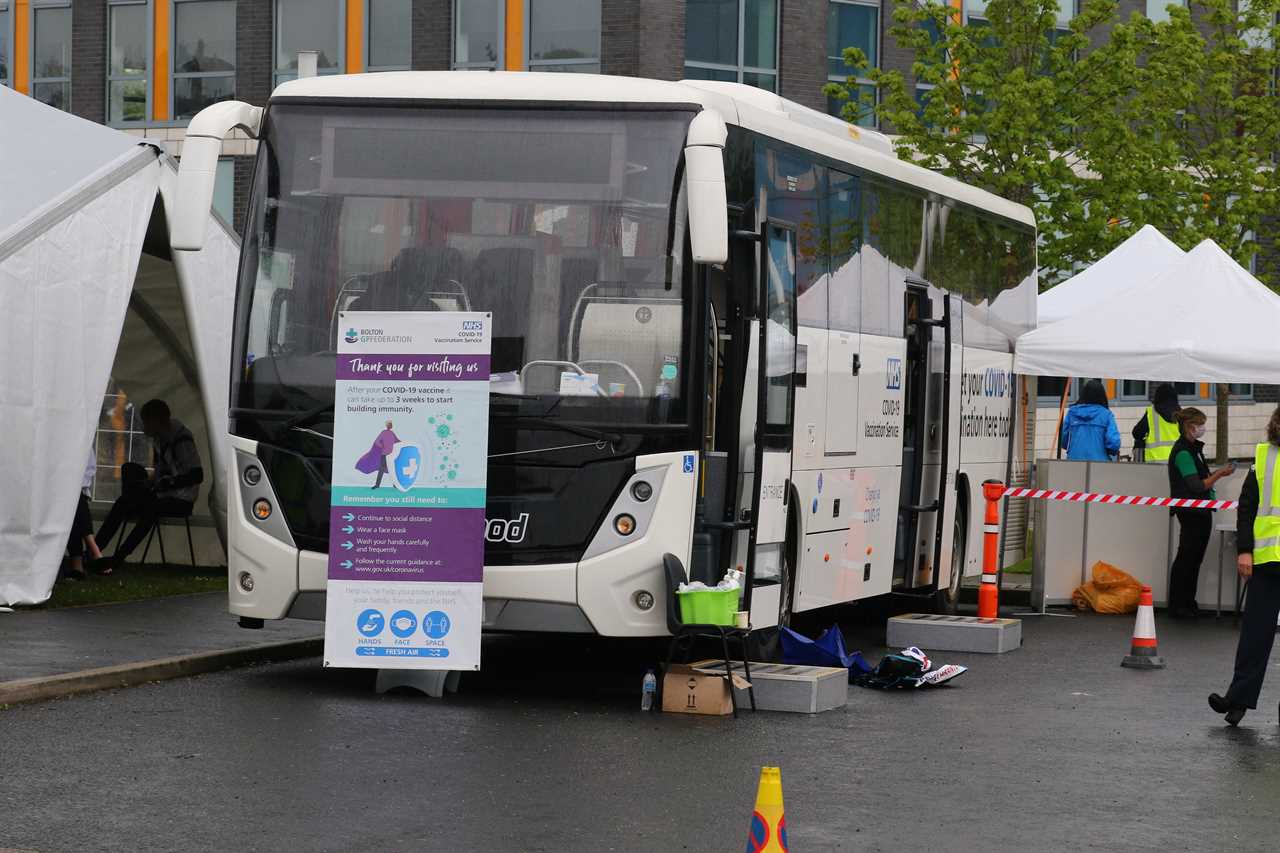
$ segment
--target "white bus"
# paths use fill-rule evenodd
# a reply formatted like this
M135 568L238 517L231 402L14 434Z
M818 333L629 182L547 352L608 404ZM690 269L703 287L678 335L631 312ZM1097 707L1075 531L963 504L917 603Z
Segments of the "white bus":
M278 86L265 110L230 101L207 108L190 124L179 174L184 206L172 220L174 248L199 249L221 139L238 126L260 141L238 277L229 434L234 458L228 527L231 610L248 626L283 617L324 618L335 366L339 311L481 309L494 315L484 623L491 630L595 633L613 637L666 635L664 555L674 555L690 577L714 582L735 565L746 572L753 625L785 624L793 613L897 592L931 598L953 609L962 576L979 573L982 480L1008 476L1017 424L1011 341L1035 324L1035 223L1028 209L897 159L884 138L746 85L583 75L463 72L384 73L299 79Z

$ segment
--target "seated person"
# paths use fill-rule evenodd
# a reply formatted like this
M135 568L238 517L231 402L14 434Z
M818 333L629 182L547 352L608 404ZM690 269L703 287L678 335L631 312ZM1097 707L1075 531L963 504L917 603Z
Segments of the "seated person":
M192 513L203 477L200 456L191 432L179 421L173 418L167 404L160 400L151 400L142 407L140 414L144 431L153 444L154 472L149 478L137 463L126 463L122 468L122 495L113 505L98 534L100 541L110 543L120 526L131 519L135 525L123 543L112 556L95 560L92 567L101 574L110 574L117 564L124 561L145 539L161 516L186 517Z

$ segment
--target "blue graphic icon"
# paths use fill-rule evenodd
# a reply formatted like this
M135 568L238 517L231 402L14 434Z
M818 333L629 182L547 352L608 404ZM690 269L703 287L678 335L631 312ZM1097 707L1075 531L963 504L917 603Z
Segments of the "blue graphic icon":
M340 547L345 550L349 551L354 548L354 544L350 541L345 542L341 543Z
M900 358L887 358L886 367L886 390L900 390L902 378L902 363Z
M399 610L391 618L391 631L395 636L403 639L411 636L417 628L417 619L411 611L407 610Z
M350 570L353 566L353 562L350 560L345 560L338 564L343 568Z
M819 504L819 500L815 497L812 503L812 513L816 514L818 510Z
M423 465L423 455L421 450L416 444L404 443L398 445L393 453L394 484L400 491L407 492L412 488L418 477Z
M355 518L354 514L348 512L342 516L343 521L352 522Z
M693 454L685 454L683 458L683 473L694 473L694 458Z
M354 531L354 527L348 524L341 529L343 533L348 534L352 534Z
M818 476L817 483L817 488L819 495L822 492L824 483L823 474L820 472Z
M349 328L345 334L345 341L348 343L355 343L359 341L359 337L355 328Z
M432 639L441 639L449 633L451 626L451 619L447 614L441 611L431 611L423 617L422 623L423 633Z
M385 619L383 613L376 609L367 609L360 613L356 620L357 631L365 637L375 637L382 632L385 626Z

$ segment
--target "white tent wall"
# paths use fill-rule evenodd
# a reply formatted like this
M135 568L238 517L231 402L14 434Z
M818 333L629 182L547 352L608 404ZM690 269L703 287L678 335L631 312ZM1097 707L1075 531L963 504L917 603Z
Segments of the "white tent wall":
M231 338L234 315L235 291L240 247L237 239L215 215L209 214L204 248L198 252L176 251L172 252L202 397L206 435L212 437L206 464L206 480L213 519L224 548L227 512L227 480L232 464L226 439L230 393ZM160 175L160 191L168 218L177 203L177 174L172 160L168 159Z
M61 200L61 207L39 210L28 220L20 221L0 238L0 315L5 319L5 334L0 337L0 417L6 426L5 440L0 443L0 467L7 480L0 497L0 604L37 603L48 598L62 559L89 448L118 343L145 233L156 196L161 168L154 149L135 146L89 178L84 196Z

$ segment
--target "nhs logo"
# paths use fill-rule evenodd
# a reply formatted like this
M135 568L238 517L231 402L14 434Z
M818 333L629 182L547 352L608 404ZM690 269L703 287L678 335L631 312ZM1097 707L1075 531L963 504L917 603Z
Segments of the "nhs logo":
M888 358L886 365L886 390L900 390L902 379L902 363L900 358Z
M479 320L467 320L462 322L462 331L480 331L483 327L483 322Z

